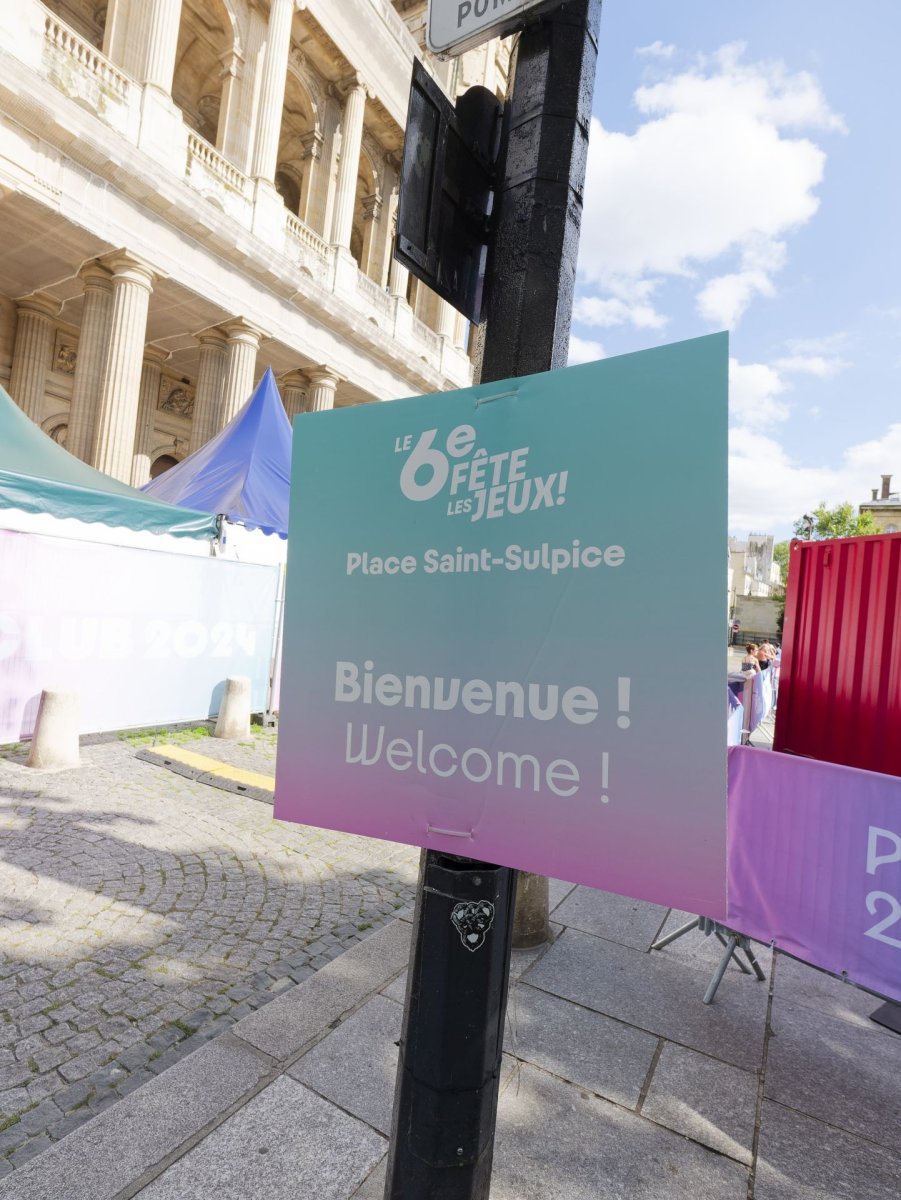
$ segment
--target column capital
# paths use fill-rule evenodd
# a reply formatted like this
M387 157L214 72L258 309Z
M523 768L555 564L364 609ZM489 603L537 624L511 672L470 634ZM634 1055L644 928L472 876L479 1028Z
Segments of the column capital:
M313 130L299 137L303 152L301 156L302 160L311 158L315 161L320 159L324 139L322 133L317 130Z
M123 248L104 256L98 261L112 273L113 282L121 281L130 282L142 287L151 293L155 281L159 278L158 274L146 261Z
M332 368L326 365L319 365L307 369L306 373L312 385L323 383L332 383L336 386L340 383L345 381L345 378Z
M277 382L279 386L300 388L305 389L310 386L311 379L308 373L301 369L295 368L283 373L277 377Z
M224 347L227 340L227 335L223 328L219 326L214 326L203 329L192 335L198 342L202 346L214 344L218 344Z
M61 302L54 297L45 292L35 292L16 300L17 309L19 313L26 312L49 318L54 318L58 316L62 306Z
M351 95L362 93L366 99L374 99L374 92L366 83L359 72L354 71L331 84L329 89L337 99L347 100Z
M256 350L262 340L268 340L268 334L258 326L241 317L237 317L217 327L226 337L229 343L240 343L251 346Z
M85 290L93 288L105 291L111 291L112 277L110 271L97 260L89 260L78 270L78 277L82 280Z
M144 348L143 362L155 365L160 365L167 361L171 356L171 352L162 347L154 345L153 343L147 343Z
M376 192L362 198L363 220L368 221L378 220L381 212L382 200L380 193Z

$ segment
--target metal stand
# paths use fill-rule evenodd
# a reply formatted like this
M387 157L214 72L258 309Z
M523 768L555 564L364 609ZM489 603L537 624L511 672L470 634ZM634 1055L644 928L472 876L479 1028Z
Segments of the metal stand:
M652 944L651 950L659 950L684 935L697 928L705 937L713 934L724 948L724 952L703 998L703 1004L711 1004L730 962L733 958L735 963L744 974L749 975L753 972L761 982L766 978L752 950L749 938L712 919L699 916ZM737 955L738 950L742 950L750 965L751 970Z

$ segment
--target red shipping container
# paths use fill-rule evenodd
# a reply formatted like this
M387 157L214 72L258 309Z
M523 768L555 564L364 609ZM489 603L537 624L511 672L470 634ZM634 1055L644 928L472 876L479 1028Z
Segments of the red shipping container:
M774 739L777 750L901 777L901 533L810 542L791 542L782 653L782 661Z

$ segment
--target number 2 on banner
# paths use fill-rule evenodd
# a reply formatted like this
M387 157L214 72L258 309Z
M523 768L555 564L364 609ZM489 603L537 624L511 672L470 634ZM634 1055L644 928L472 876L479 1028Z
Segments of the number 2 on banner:
M887 935L882 931L901 921L901 903L889 893L881 891L875 891L868 894L866 898L866 905L869 913L874 916L880 901L885 901L889 907L889 912L887 916L865 931L865 935L895 947L901 950L901 940Z

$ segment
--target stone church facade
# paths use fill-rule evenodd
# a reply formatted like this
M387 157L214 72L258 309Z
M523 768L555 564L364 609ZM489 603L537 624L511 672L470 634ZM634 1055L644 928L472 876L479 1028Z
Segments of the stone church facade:
M451 96L477 82L504 94L509 48L498 41L444 64L423 48L426 0L17 0L0 6L0 382L39 426L84 461L137 487L207 441L229 423L268 364L276 374L288 415L461 386L471 382L467 322L391 259L400 161L412 60L418 56Z

